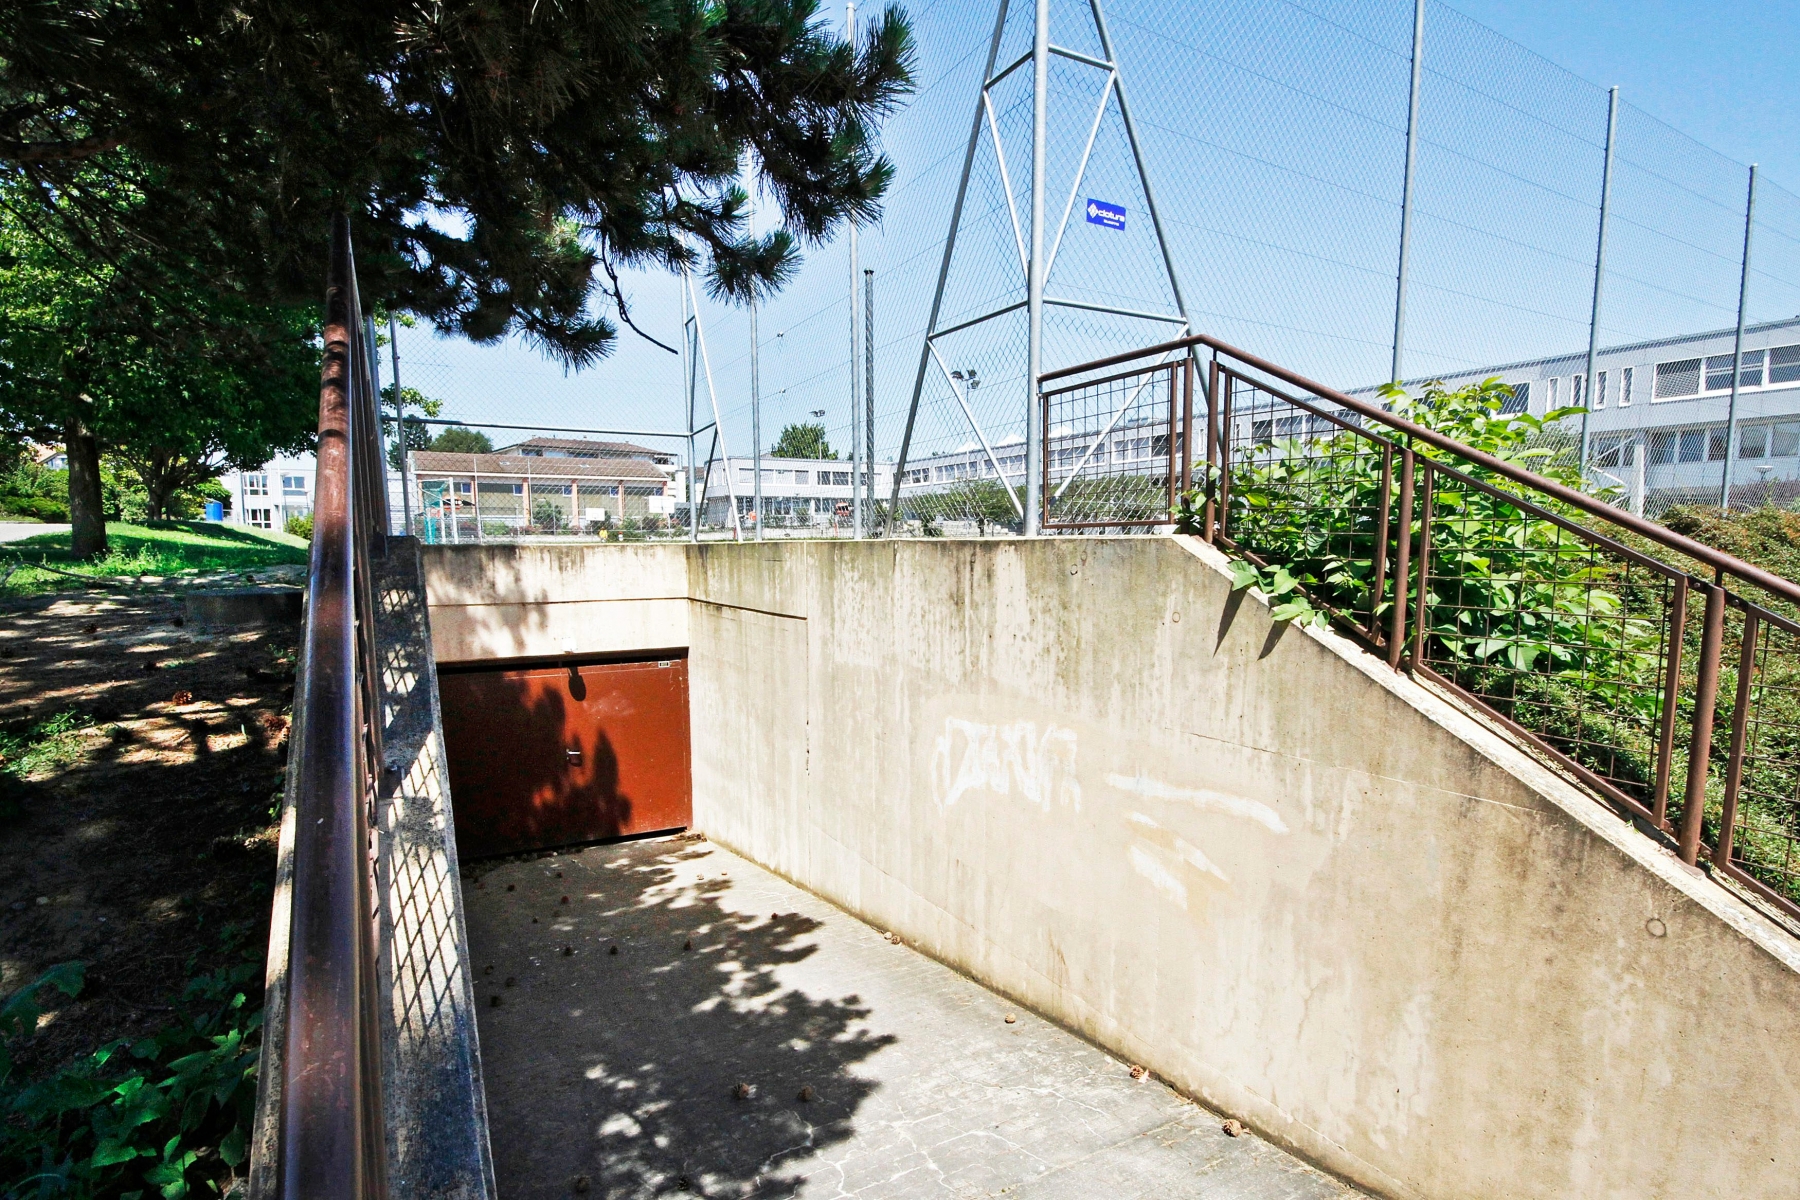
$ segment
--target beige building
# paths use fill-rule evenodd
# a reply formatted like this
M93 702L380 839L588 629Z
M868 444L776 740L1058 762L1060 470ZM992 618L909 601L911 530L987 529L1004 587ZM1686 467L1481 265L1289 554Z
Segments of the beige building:
M566 439L536 438L484 454L414 451L408 455L415 531L426 542L480 541L488 537L511 538L529 534L562 535L598 532L632 522L652 528L667 523L675 510L674 459L670 454L634 444Z

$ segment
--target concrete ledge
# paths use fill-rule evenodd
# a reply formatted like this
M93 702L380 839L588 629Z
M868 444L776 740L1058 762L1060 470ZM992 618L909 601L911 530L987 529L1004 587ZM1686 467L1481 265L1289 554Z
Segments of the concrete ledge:
M297 621L301 617L304 596L301 589L278 587L244 587L246 588L196 590L185 593L183 598L184 618L190 624L203 628L266 624Z
M665 546L661 565L591 547L586 564L514 551L494 560L508 603L630 602L644 574L687 570L697 826L755 860L1155 1073L1330 1170L1382 1195L1450 1200L1792 1196L1800 1147L1800 944L1735 895L1694 873L1480 719L1331 634L1273 623L1261 596L1232 590L1222 557L1189 538L1141 538ZM432 548L427 557L428 591L477 624L485 552ZM548 618L520 613L492 636L531 645Z

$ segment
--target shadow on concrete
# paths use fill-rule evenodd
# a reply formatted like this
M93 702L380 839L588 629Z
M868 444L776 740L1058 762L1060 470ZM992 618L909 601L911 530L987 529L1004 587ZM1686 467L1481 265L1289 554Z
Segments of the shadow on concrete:
M509 1199L569 1195L577 1177L588 1177L588 1194L608 1197L793 1195L800 1185L791 1163L849 1138L858 1108L878 1085L850 1071L892 1040L859 1027L869 1011L855 994L826 999L784 985L778 972L818 952L807 938L821 923L794 913L744 916L721 903L734 882L706 867L706 878L693 879L705 849L682 841L635 842L494 864L464 880L499 1193Z

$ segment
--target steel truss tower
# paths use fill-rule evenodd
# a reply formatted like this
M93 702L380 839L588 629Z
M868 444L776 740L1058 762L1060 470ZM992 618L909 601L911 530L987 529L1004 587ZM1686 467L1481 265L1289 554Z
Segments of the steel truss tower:
M1077 309L1179 325L1181 336L1190 331L1187 311L1129 106L1124 82L1099 0L1087 0L1095 34L1103 54L1098 58L1056 45L1050 39L1049 0L1035 0L1033 49L995 71L1011 0L1000 0L953 207L894 478L889 513L890 526L899 516L900 494L926 374L935 363L1030 536L1038 533L1044 443L1037 382L1043 373L1043 311L1045 306ZM1156 236L1177 316L1057 297L1046 293L1046 286L1084 180L1086 170L1108 108L1115 100ZM1026 427L1025 501L1022 507L965 393L936 348L936 340L1023 309L1028 311L1028 377ZM985 123L993 147L1026 287L1026 298L945 328L938 325L972 170ZM1046 150L1049 120L1048 62L1052 55L1104 72L1106 77L1060 219L1051 238L1045 219ZM993 88L1028 64L1033 74L1033 114L1030 206L1028 235L1022 228L991 93Z

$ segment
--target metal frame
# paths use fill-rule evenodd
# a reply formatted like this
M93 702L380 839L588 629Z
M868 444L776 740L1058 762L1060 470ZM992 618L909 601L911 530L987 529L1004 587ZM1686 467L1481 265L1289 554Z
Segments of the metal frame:
M1024 308L1028 310L1025 495L1023 503L993 455L987 437L966 399L950 380L953 393L1021 517L1026 536L1037 534L1045 499L1042 487L1044 430L1037 427L1042 414L1043 309L1047 305L1178 324L1184 332L1192 328L1126 93L1125 82L1099 0L1089 0L1089 9L1104 58L1096 58L1050 42L1048 0L1035 0L1033 49L995 72L995 65L1011 2L999 2L908 410L890 496L889 527L899 518L901 491L927 372L932 360L950 377L933 345L939 339ZM1109 103L1116 100L1178 315L1151 313L1123 307L1052 298L1045 291ZM993 146L1026 289L1026 299L944 328L938 323L974 161L985 123ZM1048 116L1048 59L1053 55L1107 73L1051 247L1046 255L1045 187ZM1029 230L1022 224L991 96L992 89L1029 62L1033 68L1032 182Z

